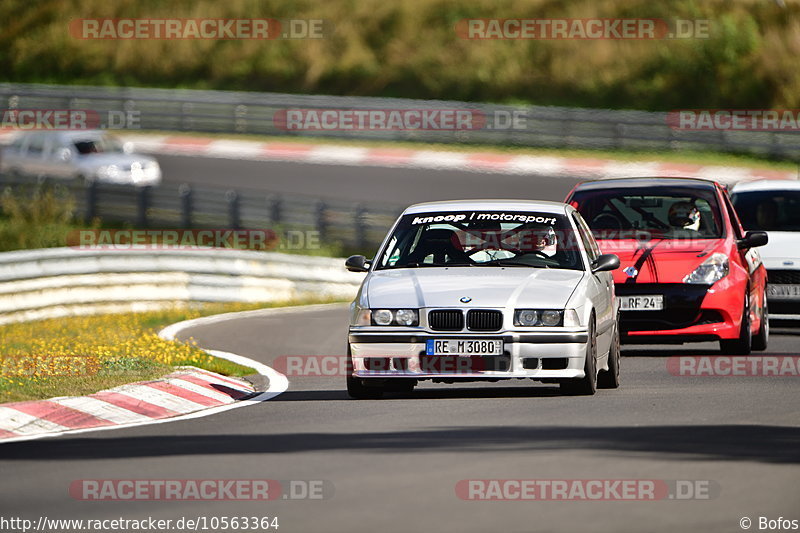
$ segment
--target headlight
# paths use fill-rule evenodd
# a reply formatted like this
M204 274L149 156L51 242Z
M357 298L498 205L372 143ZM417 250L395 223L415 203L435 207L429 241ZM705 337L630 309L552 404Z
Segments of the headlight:
M517 309L514 315L514 325L526 327L537 326L548 326L550 327L562 325L564 312L561 310L545 310L523 309Z
M373 310L372 317L373 322L377 325L385 326L391 324L393 319L393 315L392 311L384 309L377 310Z
M517 326L535 326L539 321L539 315L537 311L533 310L517 310L515 313L515 317L514 324Z
M419 317L417 309L375 309L371 311L372 325L387 326L391 325L408 326L415 326L419 325Z
M398 309L395 313L395 321L398 325L409 326L418 325L418 315L416 310L408 309Z
M729 261L728 256L722 253L715 253L708 258L691 273L683 279L683 283L698 284L705 284L712 285L729 274Z

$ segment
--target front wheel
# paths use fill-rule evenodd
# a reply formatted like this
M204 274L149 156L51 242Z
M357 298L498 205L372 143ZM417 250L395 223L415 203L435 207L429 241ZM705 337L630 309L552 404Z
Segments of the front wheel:
M352 376L352 372L354 368L352 358L351 351L348 345L347 354L348 358L346 386L348 395L354 399L380 399L383 395L384 390L381 385L371 386L364 383L371 380L368 380Z
M752 349L756 351L763 351L767 349L769 338L769 318L766 290L764 293L760 325L759 330L755 337L752 340Z
M608 370L600 371L597 381L597 387L603 389L617 389L620 385L620 379L619 374L621 354L620 353L620 345L618 325L618 320L609 350L608 363Z
M584 368L585 376L582 378L565 380L560 382L560 388L562 393L570 395L594 395L597 388L597 363L596 359L597 351L597 342L595 328L594 318L591 319L589 326L587 345Z
M726 339L720 340L720 348L723 353L737 355L746 355L751 354L753 337L751 328L749 302L749 291L745 298L745 302L741 324L739 337L735 339Z

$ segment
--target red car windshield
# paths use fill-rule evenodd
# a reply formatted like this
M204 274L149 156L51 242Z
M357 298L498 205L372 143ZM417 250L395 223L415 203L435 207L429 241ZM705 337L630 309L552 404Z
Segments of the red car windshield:
M690 188L616 188L576 190L570 199L570 203L577 208L590 227L597 239L609 240L632 239L709 239L722 238L723 226L715 191Z

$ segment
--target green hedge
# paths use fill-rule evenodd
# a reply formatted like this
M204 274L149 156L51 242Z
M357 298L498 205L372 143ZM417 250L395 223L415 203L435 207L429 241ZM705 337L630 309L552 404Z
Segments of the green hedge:
M784 9L772 0L679 0L663 2L648 0L530 0L526 2L510 0L405 0L396 3L383 0L318 1L298 0L199 0L193 1L125 0L110 2L103 0L4 0L0 5L0 77L2 81L205 88L302 93L386 96L616 108L663 110L688 107L800 108L800 4L790 1ZM315 40L120 40L82 40L71 37L68 28L70 19L95 17L196 18L200 17L243 18L255 17L325 19L335 27L330 38ZM470 18L591 18L598 17L708 19L714 22L710 39L642 40L528 40L484 41L459 39L454 28L459 19Z

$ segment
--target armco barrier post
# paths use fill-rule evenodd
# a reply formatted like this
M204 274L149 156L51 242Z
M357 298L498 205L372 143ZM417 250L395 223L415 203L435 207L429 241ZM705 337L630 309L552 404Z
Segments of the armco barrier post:
M97 208L98 186L95 180L86 183L86 205L85 218L87 222L91 222L97 215Z
M228 203L229 222L231 229L241 229L240 212L240 199L238 193L234 190L227 191L225 196Z
M183 227L188 229L192 227L193 198L192 189L188 184L182 184L179 188L179 192L181 203L181 219Z
M317 203L316 216L316 228L319 233L320 239L324 240L327 235L327 206L324 201L320 201Z
M137 226L141 228L146 228L148 224L147 213L149 206L149 199L151 187L149 186L143 186L138 189L137 194Z
M281 223L282 213L282 201L281 196L276 194L267 200L269 204L270 220L272 224L277 226Z

